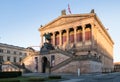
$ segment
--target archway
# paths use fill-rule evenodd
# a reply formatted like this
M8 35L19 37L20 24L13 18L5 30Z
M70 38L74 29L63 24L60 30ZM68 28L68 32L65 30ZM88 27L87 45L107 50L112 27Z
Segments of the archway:
M47 69L49 70L50 64L47 58L48 57L43 56L45 57L42 57L42 73L46 73Z

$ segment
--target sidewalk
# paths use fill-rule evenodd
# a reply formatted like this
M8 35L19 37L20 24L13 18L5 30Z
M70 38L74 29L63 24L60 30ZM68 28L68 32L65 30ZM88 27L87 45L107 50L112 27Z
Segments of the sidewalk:
M71 80L60 81L61 82L76 82L84 80L85 79L69 79Z

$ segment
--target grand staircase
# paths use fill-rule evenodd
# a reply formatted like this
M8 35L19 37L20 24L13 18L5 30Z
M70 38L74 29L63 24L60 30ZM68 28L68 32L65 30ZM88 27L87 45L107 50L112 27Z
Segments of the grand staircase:
M23 62L36 55L34 55L33 53L33 55L29 55L24 58L23 58L21 62Z
M76 55L73 55L75 54L71 52L73 51L65 51L60 49L56 49L56 51L60 53L69 57L69 58L65 60L51 68L51 71L53 71L62 67L66 65L72 61L74 60L72 59L74 59Z
M24 66L19 64L20 63L13 63L13 62L10 64L20 69L24 70L24 73L32 73L32 71L31 71Z
M51 68L51 71L53 71L62 67L66 65L72 61L73 60L72 56L71 58L69 58L58 64Z
M51 71L54 71L68 64L73 61L77 61L80 60L78 61L89 60L99 62L101 62L101 60L97 57L90 54L82 55L76 55L72 53L69 52L71 51L64 51L59 49L55 50L62 54L68 56L69 56L69 58L65 60L51 68Z

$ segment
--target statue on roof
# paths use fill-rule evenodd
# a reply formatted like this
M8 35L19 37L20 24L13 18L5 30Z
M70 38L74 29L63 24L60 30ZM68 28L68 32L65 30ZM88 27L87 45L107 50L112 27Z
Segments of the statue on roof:
M92 9L90 13L95 13L94 9Z
M61 11L61 15L66 15L66 10L65 9Z

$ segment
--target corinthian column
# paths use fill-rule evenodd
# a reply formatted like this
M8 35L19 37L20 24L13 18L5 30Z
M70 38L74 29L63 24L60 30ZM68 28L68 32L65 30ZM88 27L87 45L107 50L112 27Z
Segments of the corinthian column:
M82 41L83 39L82 44L85 45L85 25L82 25Z
M60 42L59 44L61 47L62 43L62 31L59 31L59 42Z
M74 27L74 43L76 44L77 41L75 40L77 39L76 36L76 27Z
M55 32L53 32L53 46L55 46Z
M66 30L67 34L67 38L66 36L67 40L67 45L69 42L69 29Z

